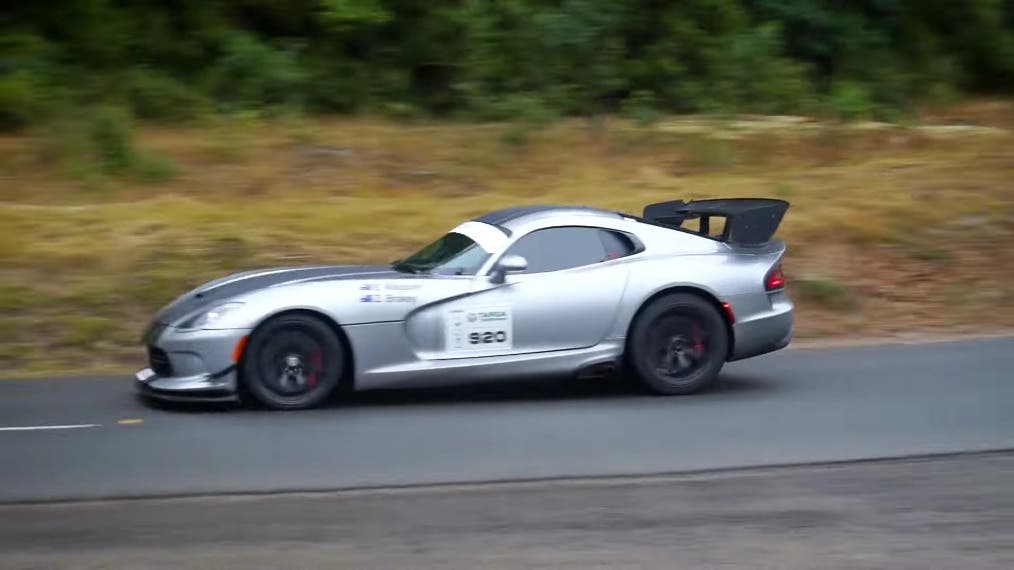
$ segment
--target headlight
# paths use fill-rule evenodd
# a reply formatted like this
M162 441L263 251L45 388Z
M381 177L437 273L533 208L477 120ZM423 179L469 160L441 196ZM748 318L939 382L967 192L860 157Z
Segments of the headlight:
M194 315L179 325L180 328L187 329L200 328L205 327L217 321L226 314L243 306L243 303L237 302L231 302L222 304L204 312Z

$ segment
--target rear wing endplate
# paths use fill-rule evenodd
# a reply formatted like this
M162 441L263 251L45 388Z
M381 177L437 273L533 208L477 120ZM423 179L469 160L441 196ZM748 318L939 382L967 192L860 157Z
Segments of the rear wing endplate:
M717 239L724 242L746 245L763 245L770 241L780 224L789 206L788 202L783 200L762 198L733 198L724 199L697 200L689 202L676 200L647 205L644 209L643 218L648 222L680 229ZM725 225L720 235L713 235L711 231L711 222L714 217L725 218ZM699 228L693 230L683 227L684 221L699 219Z

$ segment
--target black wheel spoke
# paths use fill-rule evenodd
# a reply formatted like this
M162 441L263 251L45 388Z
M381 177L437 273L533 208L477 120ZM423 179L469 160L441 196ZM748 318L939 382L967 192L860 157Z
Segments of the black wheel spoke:
M662 376L679 381L695 373L706 359L708 341L699 320L689 315L677 313L667 313L658 317L651 327L653 346L649 353L654 355L654 368Z
M294 327L286 327L267 340L258 360L259 372L268 389L279 396L288 397L300 396L316 388L323 370L323 360L324 346L322 340L315 337L311 332Z
M345 349L341 338L327 322L315 316L286 314L275 317L262 324L252 335L241 364L241 381L249 393L265 406L275 409L301 409L315 407L325 400L340 384L344 370Z

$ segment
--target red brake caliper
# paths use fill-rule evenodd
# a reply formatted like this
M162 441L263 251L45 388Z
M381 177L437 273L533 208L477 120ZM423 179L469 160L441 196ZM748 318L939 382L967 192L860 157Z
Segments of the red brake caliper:
M308 375L307 380L308 386L312 388L317 384L317 375L318 371L322 370L323 364L323 358L322 351L317 350L312 356L312 362L313 368L312 372Z
M692 329L692 339L694 351L698 358L704 354L704 344L699 323L695 322L694 321Z

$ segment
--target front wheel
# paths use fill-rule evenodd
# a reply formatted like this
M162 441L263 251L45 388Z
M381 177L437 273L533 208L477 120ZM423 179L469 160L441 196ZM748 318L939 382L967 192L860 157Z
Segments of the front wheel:
M682 395L695 393L713 385L725 361L728 350L728 337L722 316L710 303L693 294L673 294L654 300L637 317L632 327L627 350L628 365L646 388L660 395Z
M244 388L261 404L269 408L283 410L304 409L317 406L331 394L339 383L344 368L345 358L344 349L332 329L319 319L310 315L293 314L279 316L268 320L253 333L246 348L242 363L242 376Z

